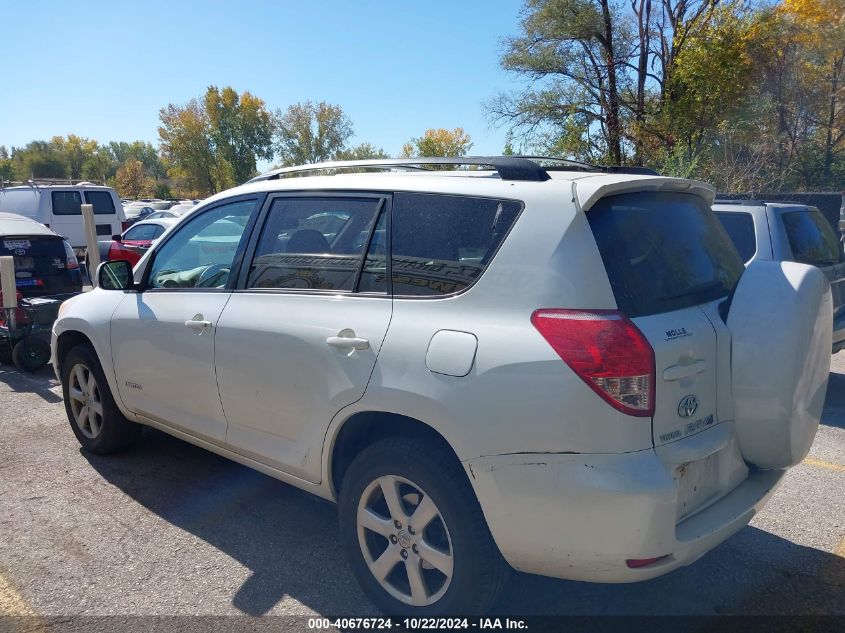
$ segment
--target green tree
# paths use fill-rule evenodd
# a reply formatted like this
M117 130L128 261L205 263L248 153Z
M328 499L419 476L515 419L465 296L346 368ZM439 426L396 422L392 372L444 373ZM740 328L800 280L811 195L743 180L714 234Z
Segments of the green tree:
M373 145L365 142L354 147L337 151L333 159L340 160L354 160L377 159L386 159L391 157L383 149L377 148Z
M114 177L117 167L113 157L107 146L96 145L96 147L91 153L87 155L83 163L82 170L82 178L86 180L95 181L99 181L105 183Z
M138 159L130 157L126 161L121 167L117 169L115 180L115 187L121 197L136 199L141 197L146 190L148 184L143 165Z
M26 180L30 178L68 178L67 164L63 155L58 152L50 142L42 141L32 141L22 148L12 148L11 157L12 167L15 179L20 180Z
M8 151L5 145L0 145L0 184L4 181L11 181L13 174L12 162Z
M169 175L184 182L193 189L212 194L229 184L220 182L220 166L214 150L208 118L203 108L195 98L183 106L169 105L161 110L159 114L161 125L158 129L161 151L170 164Z
M542 152L567 155L583 160L605 164L642 163L653 153L672 148L677 139L660 124L663 110L678 97L674 91L678 84L672 80L678 60L694 33L710 22L719 0L614 0L525 0L519 35L504 40L504 50L500 61L503 68L526 80L526 89L512 93L501 93L487 103L488 113L494 122L507 125L513 133Z
M240 95L229 86L220 90L215 86L210 86L207 91L204 100L204 108L208 118L212 143L219 159L226 162L230 166L234 182L239 184L256 175L257 158L269 160L273 158L273 135L275 126L273 117L266 109L264 101L245 91Z
M170 104L161 110L159 116L161 124L158 128L161 152L168 164L168 174L180 183L180 187L191 192L203 194L213 193L241 183L255 174L258 158L272 158L272 137L274 122L263 101L246 92L239 95L231 88L220 89L210 85L202 100L193 99L184 106Z
M113 142L109 143L109 150L117 164L123 164L130 158L134 158L142 163L146 175L158 180L166 178L167 174L167 170L157 152L151 143L138 140L131 142Z
M323 102L315 103L309 101L290 105L284 113L277 112L276 135L275 148L283 166L287 166L322 162L336 158L338 154L346 149L346 143L353 133L352 122L344 113L341 107Z
M417 156L422 157L457 157L466 156L473 144L470 137L461 127L450 130L441 128L437 129L429 129L420 137L412 139L403 146L402 156L407 157Z
M61 155L66 164L66 172L69 178L76 180L83 178L83 167L88 159L97 149L97 142L94 140L78 136L74 134L68 134L67 137L56 136L52 138L50 142L56 152Z

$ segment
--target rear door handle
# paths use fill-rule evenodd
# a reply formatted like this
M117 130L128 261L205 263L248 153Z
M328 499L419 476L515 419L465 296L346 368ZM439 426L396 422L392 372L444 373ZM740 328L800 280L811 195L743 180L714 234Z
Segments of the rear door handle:
M676 364L665 369L663 373L663 380L671 382L703 373L706 369L707 362L703 360L697 360L688 364Z
M370 344L367 339L356 337L354 330L347 328L342 330L335 336L328 337L325 342L330 346L338 349L349 350L349 357L357 350L364 350L369 348Z

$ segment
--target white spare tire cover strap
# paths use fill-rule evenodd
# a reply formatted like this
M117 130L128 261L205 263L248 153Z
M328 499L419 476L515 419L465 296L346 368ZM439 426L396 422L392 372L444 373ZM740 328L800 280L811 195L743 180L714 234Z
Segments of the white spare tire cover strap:
M727 323L732 335L732 379L737 433L742 454L746 461L762 468L771 469L785 468L801 462L808 453L818 427L826 393L830 364L832 337L832 302L829 284L824 274L814 267L790 262L757 261L751 264L740 279L730 307Z

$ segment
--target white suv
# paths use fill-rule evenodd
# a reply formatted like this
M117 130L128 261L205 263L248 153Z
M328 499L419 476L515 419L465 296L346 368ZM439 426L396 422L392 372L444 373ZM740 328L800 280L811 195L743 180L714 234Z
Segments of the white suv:
M830 364L832 306L828 281L816 268L794 263L757 262L747 269L710 208L714 190L701 182L510 157L334 163L276 171L207 200L171 230L130 270L126 262L108 262L99 269L99 288L65 303L53 331L53 357L72 430L85 450L106 454L127 446L147 424L339 504L340 533L354 572L369 596L385 612L421 615L480 612L491 606L510 568L573 580L623 582L650 579L692 562L750 522L789 467L805 458L818 426ZM486 168L443 171L444 163Z

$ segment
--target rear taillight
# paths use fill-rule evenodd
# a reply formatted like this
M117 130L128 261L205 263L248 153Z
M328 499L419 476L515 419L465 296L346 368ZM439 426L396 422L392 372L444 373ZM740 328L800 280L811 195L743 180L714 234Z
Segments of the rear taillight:
M655 362L653 348L637 327L621 312L610 310L539 309L532 314L531 322L566 364L600 396L613 407L629 415L649 418L654 412Z
M128 221L125 221L121 222L121 224L122 230L121 228L121 233L125 231L129 228L130 225Z
M76 256L68 241L64 240L63 242L65 251L66 259L66 269L71 270L79 269L79 264Z

